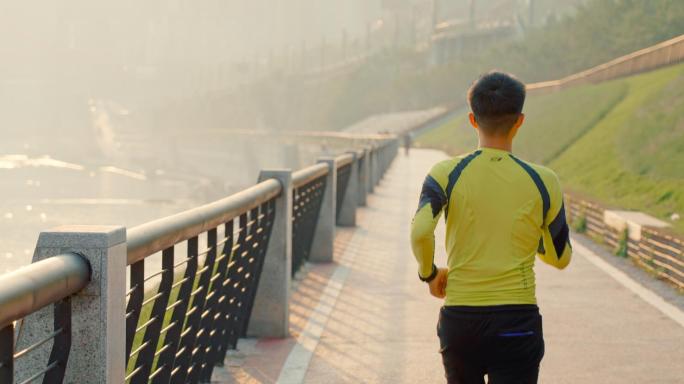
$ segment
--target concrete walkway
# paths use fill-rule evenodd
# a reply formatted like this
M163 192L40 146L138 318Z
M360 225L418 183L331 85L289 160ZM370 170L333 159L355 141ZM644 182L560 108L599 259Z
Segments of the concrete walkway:
M432 164L444 158L442 152L414 149L408 158L400 155L373 195L369 196L369 206L359 211L359 227L351 229L339 228L336 240L336 264L312 265L293 291L291 325L293 337L285 340L246 340L226 359L226 367L216 371L213 381L223 383L444 383L435 328L440 302L429 295L426 286L416 279L416 265L409 248L409 231L411 218L415 210L422 181ZM613 270L579 240L575 239L575 257L568 270L560 271L538 264L538 299L545 321L546 355L542 365L541 383L684 383L684 316L680 310L662 303L639 285ZM437 264L444 265L444 250L438 246ZM443 244L443 225L439 226L437 245Z

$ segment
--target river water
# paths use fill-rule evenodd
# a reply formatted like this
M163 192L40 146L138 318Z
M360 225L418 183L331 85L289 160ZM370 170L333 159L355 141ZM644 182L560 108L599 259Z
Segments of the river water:
M124 225L130 227L224 197L255 183L260 169L289 167L295 169L312 161L312 154L322 150L314 146L302 147L283 145L276 140L196 133L191 130L166 134L143 132L109 123L111 111L93 102L93 124L89 129L55 133L48 132L19 134L15 132L0 143L0 270L0 274L13 270L30 262L38 235L43 230L66 224Z

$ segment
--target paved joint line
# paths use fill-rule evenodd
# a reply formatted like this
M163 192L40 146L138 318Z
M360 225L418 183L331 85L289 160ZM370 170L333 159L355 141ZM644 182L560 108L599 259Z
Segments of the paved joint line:
M283 366L276 382L278 384L303 384L313 354L319 343L320 339L349 273L349 268L357 252L357 247L348 246L339 260L347 265L340 264L336 267L311 315L310 315L304 328L298 337ZM361 228L356 228L349 242L349 246L356 242Z
M573 248L583 255L589 261L594 265L609 275L625 287L637 295L643 300L683 327L684 327L684 312L678 308L667 302L662 298L653 292L631 278L623 272L608 263L589 249L578 242L573 242Z

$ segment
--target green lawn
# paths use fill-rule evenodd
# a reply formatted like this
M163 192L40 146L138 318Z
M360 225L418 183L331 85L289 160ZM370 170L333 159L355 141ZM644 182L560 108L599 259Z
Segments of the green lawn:
M684 64L649 73L596 85L586 85L555 93L529 97L525 109L526 121L521 130L514 149L520 156L531 161L549 165L556 170L566 188L595 198L611 206L645 211L666 221L674 211L684 216ZM470 150L476 145L475 133L462 115L416 139L417 146L442 149L452 155ZM684 233L684 221L672 222L678 232Z
M684 64L618 81L627 85L628 90L624 99L619 103L585 135L549 164L560 176L563 182L572 189L593 196L606 203L618 207L644 211L665 220L674 212L684 215ZM684 233L684 222L680 220L672 223L679 233Z

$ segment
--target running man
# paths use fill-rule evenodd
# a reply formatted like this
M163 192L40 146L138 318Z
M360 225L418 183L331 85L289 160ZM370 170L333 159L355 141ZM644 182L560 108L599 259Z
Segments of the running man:
M413 252L419 264L419 278L428 283L431 295L446 299L439 316L438 331L440 349L448 383L483 383L486 373L490 384L536 383L544 349L541 315L536 304L534 267L535 257L562 270L570 262L571 250L560 185L557 176L548 168L523 161L512 154L512 142L524 120L523 107L526 95L525 86L513 76L498 72L490 72L475 82L467 94L471 110L469 118L479 137L479 148L473 152L435 164L423 184L418 210L413 220L411 238ZM434 264L434 230L442 213L445 218L448 268L437 268Z
M412 137L410 132L405 132L403 136L403 141L405 152L405 156L408 156L412 142Z

